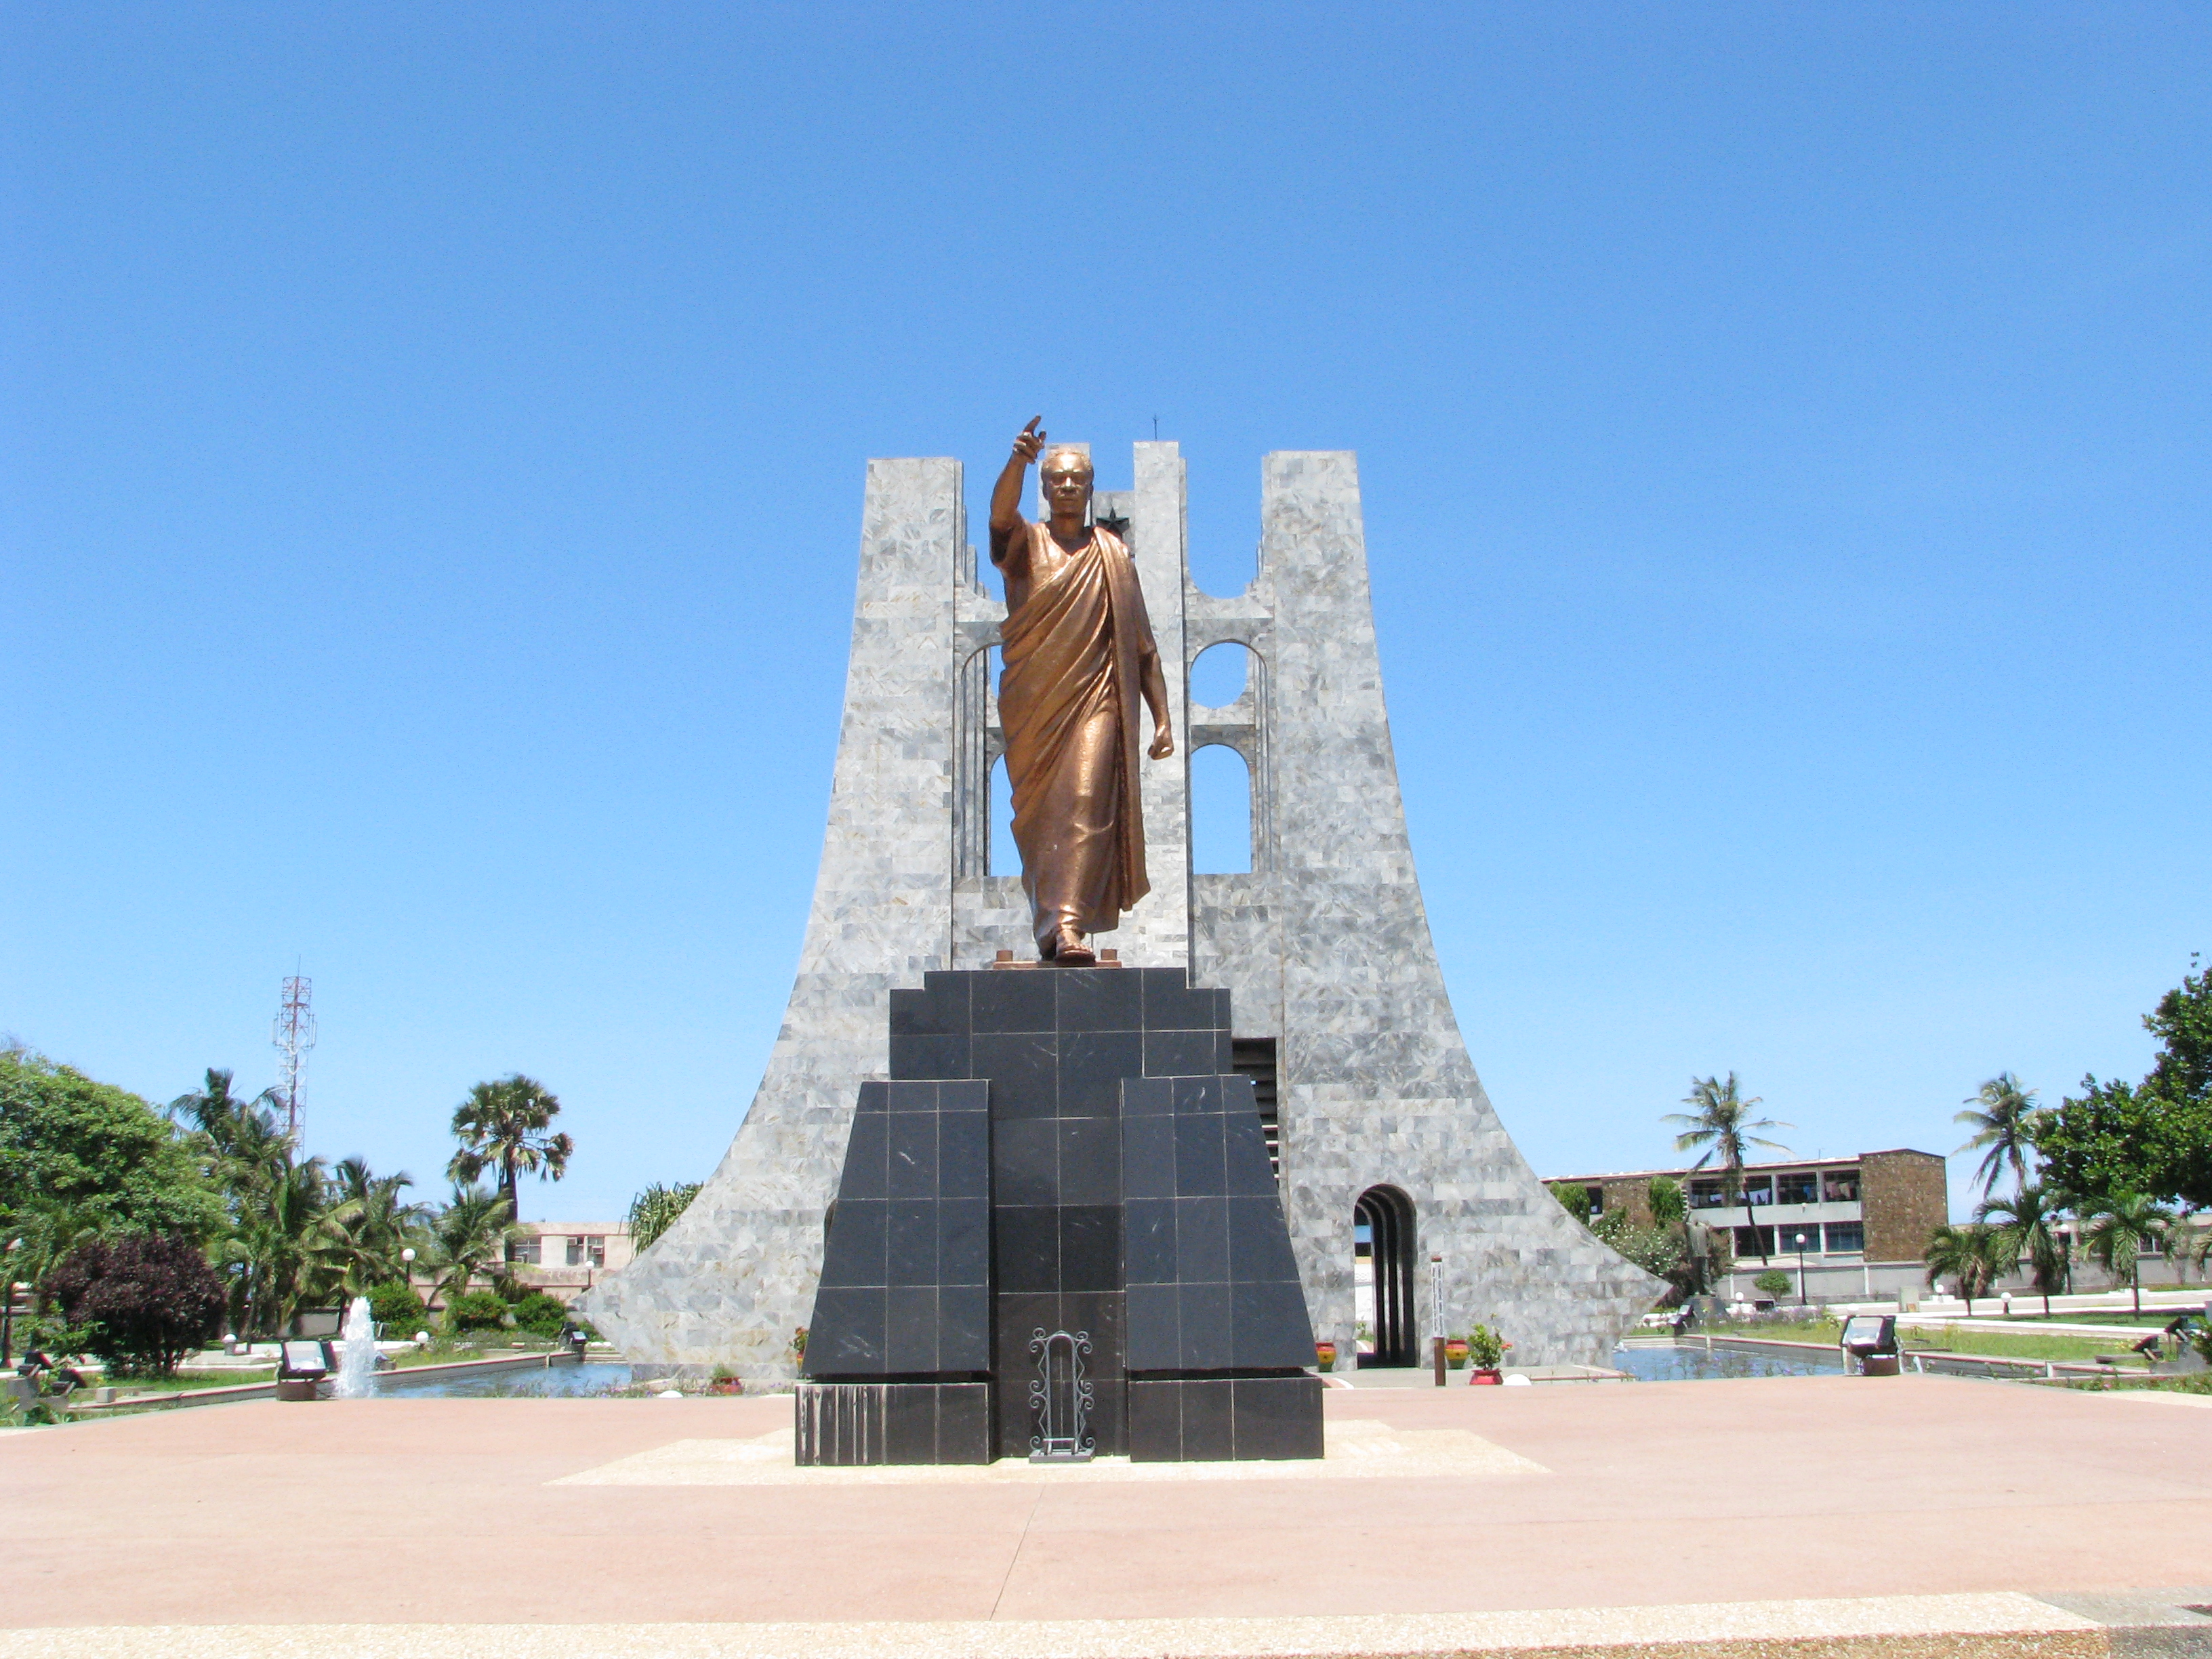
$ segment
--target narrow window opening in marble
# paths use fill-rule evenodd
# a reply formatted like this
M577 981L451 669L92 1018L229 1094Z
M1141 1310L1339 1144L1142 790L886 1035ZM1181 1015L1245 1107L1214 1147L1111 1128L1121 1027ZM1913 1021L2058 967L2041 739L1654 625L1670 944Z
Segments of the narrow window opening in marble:
M993 762L989 780L989 811L990 837L988 870L993 877L1020 877L1021 872L1019 852L1013 837L1011 787L1003 756Z
M1194 873L1246 873L1252 869L1252 816L1250 772L1241 753L1220 744L1209 744L1197 750L1191 757L1190 778L1192 868Z
M1190 672L1189 695L1192 703L1208 708L1226 708L1235 703L1243 694L1249 682L1250 651L1243 644L1225 641L1207 647L1194 659Z

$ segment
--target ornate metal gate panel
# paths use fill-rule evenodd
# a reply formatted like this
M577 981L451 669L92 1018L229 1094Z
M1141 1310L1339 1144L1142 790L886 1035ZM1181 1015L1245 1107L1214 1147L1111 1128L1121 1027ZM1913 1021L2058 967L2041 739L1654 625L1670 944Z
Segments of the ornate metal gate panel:
M1037 1376L1030 1382L1030 1397L1034 1428L1030 1440L1031 1462L1087 1461L1094 1455L1095 1441L1086 1426L1094 1401L1093 1383L1085 1376L1084 1359L1092 1352L1088 1332L1046 1331L1038 1327L1029 1345L1029 1352L1036 1363Z

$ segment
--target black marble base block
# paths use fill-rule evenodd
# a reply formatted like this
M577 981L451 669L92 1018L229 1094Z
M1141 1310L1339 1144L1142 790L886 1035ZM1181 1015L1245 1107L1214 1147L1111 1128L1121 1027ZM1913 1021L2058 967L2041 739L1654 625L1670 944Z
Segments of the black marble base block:
M1133 1462L1206 1462L1313 1459L1323 1456L1321 1379L1316 1375L1156 1379L1132 1376L1127 1387L1128 1452Z
M796 1462L801 1466L840 1466L986 1463L993 1461L989 1384L978 1382L799 1383L796 1394Z

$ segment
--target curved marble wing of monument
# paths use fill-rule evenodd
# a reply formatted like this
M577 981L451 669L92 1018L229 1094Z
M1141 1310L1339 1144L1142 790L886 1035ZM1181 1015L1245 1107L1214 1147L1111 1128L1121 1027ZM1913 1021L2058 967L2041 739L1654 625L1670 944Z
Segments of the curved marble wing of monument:
M1259 574L1243 595L1200 594L1187 574L1183 462L1173 442L1135 445L1135 489L1097 497L1134 552L1186 744L1173 762L1146 766L1144 806L1152 894L1099 941L1133 966L1188 966L1191 983L1231 989L1237 1027L1273 1083L1285 1208L1316 1333L1355 1352L1354 1208L1378 1188L1389 1197L1393 1245L1410 1263L1396 1317L1429 1335L1430 1258L1440 1255L1445 1327L1492 1326L1514 1341L1516 1364L1599 1363L1663 1287L1595 1238L1544 1189L1498 1120L1462 1040L1434 951L1403 815L1376 648L1355 457L1344 452L1281 452L1265 458ZM889 994L933 969L988 968L998 951L1032 951L1018 881L988 875L988 774L999 751L987 656L1002 611L978 583L956 459L871 461L845 704L820 870L790 1003L759 1090L722 1163L676 1224L628 1267L603 1279L579 1305L640 1366L729 1369L751 1380L793 1376L860 1082L886 1076ZM1254 860L1249 874L1189 873L1188 754L1209 743L1236 748L1251 766ZM1228 709L1188 704L1188 667L1209 646L1234 641L1252 652L1245 693Z

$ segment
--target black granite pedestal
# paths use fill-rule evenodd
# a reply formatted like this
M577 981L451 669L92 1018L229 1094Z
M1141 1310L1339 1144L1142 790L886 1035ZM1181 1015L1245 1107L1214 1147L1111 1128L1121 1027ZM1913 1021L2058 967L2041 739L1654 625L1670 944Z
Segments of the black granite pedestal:
M1141 1461L1319 1456L1320 1393L1310 1328L1249 1081L1231 1075L1228 993L1190 988L1182 969L1037 969L927 974L922 988L891 993L889 1082L862 1085L839 1194L832 1212L797 1411L801 1463L984 1462L998 1455L1127 1455Z

